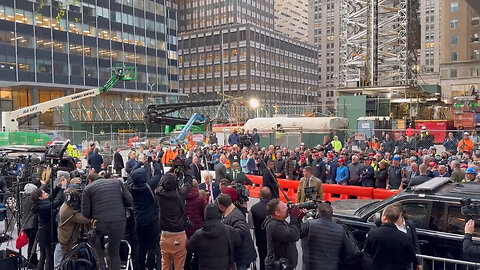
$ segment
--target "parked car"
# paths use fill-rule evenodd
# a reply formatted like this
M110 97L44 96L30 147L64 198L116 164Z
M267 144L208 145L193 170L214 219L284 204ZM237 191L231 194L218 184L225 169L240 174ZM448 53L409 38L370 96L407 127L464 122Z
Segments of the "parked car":
M346 200L331 202L334 209L334 216L347 225L362 249L365 243L367 232L376 226L375 222L385 207L393 203L401 203L408 219L412 220L416 226L422 254L460 260L464 259L462 253L462 242L464 234L464 227L467 219L461 212L460 200L468 196L472 201L480 202L480 185L476 183L454 183L448 178L438 177L420 185L399 193L385 200ZM480 217L478 215L474 235L474 242L480 245Z

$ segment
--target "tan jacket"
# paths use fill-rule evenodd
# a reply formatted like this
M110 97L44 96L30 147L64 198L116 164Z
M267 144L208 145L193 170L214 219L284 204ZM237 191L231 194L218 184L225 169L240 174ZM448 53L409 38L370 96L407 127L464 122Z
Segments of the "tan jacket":
M321 183L322 185L322 181L314 176L312 176L310 186L315 186L317 191L316 194L313 194L313 199L319 200L323 200L323 193ZM305 197L304 188L306 187L307 181L306 177L303 177L300 181L296 196L296 203L300 203L305 202L307 201Z
M89 223L90 219L84 217L83 214L71 207L66 205L66 203L63 203L60 209L59 215L60 219L58 230L58 239L61 245L62 249L62 254L65 255L78 241L80 235L81 225ZM65 223L68 218L73 216L69 221ZM75 224L78 224L75 231ZM59 225L63 224L62 226Z

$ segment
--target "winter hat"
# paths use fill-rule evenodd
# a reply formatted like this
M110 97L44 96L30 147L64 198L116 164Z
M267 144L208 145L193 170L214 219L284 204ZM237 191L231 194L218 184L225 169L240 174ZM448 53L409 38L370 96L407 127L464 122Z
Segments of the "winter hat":
M25 185L24 190L25 194L30 194L37 189L37 186L33 185L35 184L29 183Z
M221 219L222 216L216 204L210 203L212 204L208 204L205 208L204 215L205 220L220 219Z

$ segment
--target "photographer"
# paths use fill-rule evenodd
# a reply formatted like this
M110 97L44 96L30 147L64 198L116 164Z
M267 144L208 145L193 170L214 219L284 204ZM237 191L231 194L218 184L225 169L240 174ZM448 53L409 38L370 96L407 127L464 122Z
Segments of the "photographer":
M270 270L295 269L298 259L298 252L295 244L300 238L300 233L301 221L306 211L302 210L302 212L296 205L287 210L287 205L277 198L271 200L267 205L267 209L270 215L265 221L262 228L266 228L267 244L267 256L265 260L265 269ZM285 220L287 217L290 213L290 225Z
M472 236L475 230L475 221L471 218L466 224L464 229L465 233L465 235L463 241L463 255L465 260L468 260L476 262L480 262L480 246L478 245L474 245L472 241Z
M144 164L140 162L137 169L133 170L130 176L132 184L129 189L132 196L133 209L135 221L135 228L138 245L136 249L139 269L145 269L145 259L148 253L147 265L148 269L153 269L155 262L155 254L160 261L159 235L160 231L158 220L159 206L153 191L158 185L162 176L160 166L157 162ZM152 165L154 169L153 178L151 171Z
M322 269L337 270L341 264L346 267L353 265L346 265L348 260L352 264L359 261L360 257L360 252L356 245L347 235L344 229L341 225L335 224L332 220L333 210L330 204L326 203L319 203L317 209L318 218L309 220L301 226L301 232L303 255L303 269Z
M160 210L160 229L162 230L160 243L162 259L162 269L171 269L173 262L175 270L183 269L186 256L186 236L185 229L188 223L192 223L186 218L185 205L185 201L188 194L192 188L192 176L186 173L188 170L182 160L175 158L171 172L166 173L161 179L161 183L155 191L158 199ZM183 185L180 184L183 180Z
M57 224L51 224L51 210L59 207L63 202L63 189L65 189L67 185L67 181L64 177L60 182L59 185L54 188L51 195L50 195L41 189L37 189L31 193L31 199L33 203L32 212L38 216L39 229L38 230L38 241L40 248L40 258L37 267L38 270L47 269L53 269L54 263L47 254L50 254L54 252L51 248L51 243L52 239L56 241L56 234L52 238L51 231L51 226L57 226ZM60 195L58 200L52 200L58 196L56 195Z
M31 253L33 248L34 250L34 246L38 228L38 220L37 216L33 212L33 203L31 199L31 193L38 188L33 184L29 183L24 186L24 193L21 198L21 227L24 232L28 238L28 250L27 257L32 265L36 265L38 261L36 252Z
M86 218L95 219L93 231L94 233L90 240L95 249L99 264L99 270L107 269L105 262L105 246L104 238L108 236L108 269L120 269L120 256L119 258L120 243L124 235L126 224L126 213L125 208L132 206L132 199L131 195L124 185L123 182L115 179L105 179L101 178L95 173L91 173L87 178L87 182L92 181L86 187L83 192L81 205L82 213Z
M89 223L91 219L86 218L80 213L81 201L81 190L76 189L72 188L65 189L65 201L60 208L59 214L60 218L60 224L58 228L58 239L61 246L63 259L67 253L72 247L76 245L80 236L81 227L85 224Z

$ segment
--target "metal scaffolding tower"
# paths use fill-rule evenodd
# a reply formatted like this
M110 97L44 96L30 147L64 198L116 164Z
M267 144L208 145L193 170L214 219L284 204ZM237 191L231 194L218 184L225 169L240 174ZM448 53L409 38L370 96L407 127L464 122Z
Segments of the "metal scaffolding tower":
M366 83L371 86L412 85L416 85L416 51L418 47L418 35L419 31L418 16L418 0L340 0L340 70L339 83L340 87L356 86L356 82Z

